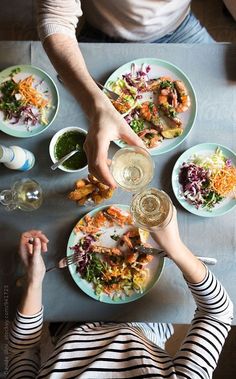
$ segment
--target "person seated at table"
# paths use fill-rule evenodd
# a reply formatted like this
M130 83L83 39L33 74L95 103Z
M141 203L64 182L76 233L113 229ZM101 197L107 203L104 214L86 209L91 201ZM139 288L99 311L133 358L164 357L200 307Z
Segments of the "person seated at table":
M86 21L78 37L79 42L131 42L166 43L211 43L213 39L190 11L190 0L128 0L124 1L110 0L102 0L98 1L92 0L81 1L77 0L38 0L38 27L40 38L52 63L67 87L72 93L83 108L90 122L90 127L84 147L87 155L89 171L104 183L112 187L117 187L110 173L107 163L108 150L111 141L121 139L132 145L144 147L143 142L130 128L102 91L97 87L86 66L76 38L76 28L79 18L83 15Z
M226 338L228 334L233 315L233 305L224 288L207 267L193 255L183 242L179 234L176 214L175 210L173 219L165 229L153 233L153 238L180 269L196 303L196 310L189 331L176 355L172 358L164 349L164 344L173 332L172 324L158 323L123 322L119 323L91 322L80 323L63 333L63 328L57 333L55 341L55 349L48 358L46 362L40 363L39 356L39 345L43 322L42 285L45 272L45 266L42 256L47 250L48 239L41 231L29 231L22 234L19 251L20 256L26 267L28 280L24 296L18 310L10 332L9 341L9 358L8 379L27 378L121 378L152 378L157 377L201 379L211 378ZM33 245L28 243L31 238L35 239Z

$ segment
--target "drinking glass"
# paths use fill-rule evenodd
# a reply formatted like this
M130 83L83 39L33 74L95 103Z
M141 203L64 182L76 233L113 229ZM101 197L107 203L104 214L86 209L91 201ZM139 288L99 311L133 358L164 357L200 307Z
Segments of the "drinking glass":
M0 192L0 204L4 205L6 210L11 211L17 209L17 208L23 211L32 211L38 209L41 205L43 200L42 189L39 183L31 179L27 178L16 181L13 185L11 189L4 190Z
M149 231L165 228L171 220L173 215L173 206L172 202L170 198L164 191L154 188L147 188L142 191L138 193L133 197L130 208L132 217L136 225L142 229Z
M154 173L154 162L150 154L144 148L133 146L122 148L115 153L112 159L111 164L111 172L116 183L122 188L128 191L133 192L139 192L143 188L147 186L151 181L153 177Z

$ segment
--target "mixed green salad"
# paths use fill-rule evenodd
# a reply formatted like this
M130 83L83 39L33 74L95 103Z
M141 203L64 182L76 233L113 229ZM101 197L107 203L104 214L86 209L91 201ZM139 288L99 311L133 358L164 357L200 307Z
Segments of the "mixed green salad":
M181 186L180 194L189 204L194 205L197 209L204 208L210 210L227 197L231 196L235 196L236 176L236 169L233 165L231 160L225 156L219 146L214 153L205 155L194 155L181 165L179 173L179 182Z

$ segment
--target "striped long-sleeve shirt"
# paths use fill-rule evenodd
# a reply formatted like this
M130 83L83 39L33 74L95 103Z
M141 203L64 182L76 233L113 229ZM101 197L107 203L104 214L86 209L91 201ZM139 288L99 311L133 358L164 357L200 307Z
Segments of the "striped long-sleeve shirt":
M225 290L211 272L207 271L205 279L199 284L188 284L196 303L197 308L188 333L179 350L173 358L162 348L160 341L164 341L173 333L169 324L128 323L89 323L81 324L73 328L60 337L53 352L46 362L39 364L39 344L43 318L43 311L31 317L21 315L18 311L10 333L9 341L10 357L8 375L7 379L50 378L87 378L91 379L100 378L169 378L206 379L211 378L229 330L233 315L233 306Z

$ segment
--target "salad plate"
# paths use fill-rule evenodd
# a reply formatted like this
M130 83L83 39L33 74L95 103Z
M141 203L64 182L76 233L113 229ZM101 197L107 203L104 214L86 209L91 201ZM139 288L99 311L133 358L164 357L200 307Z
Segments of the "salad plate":
M180 69L172 63L160 59L152 58L142 58L131 61L125 64L112 73L104 85L108 88L119 94L127 94L127 91L132 94L135 83L134 75L142 80L145 80L147 84L151 83L150 88L154 88L152 83L155 79L164 78L171 81L172 88L176 82L181 83L185 86L188 96L189 105L187 110L178 113L174 111L176 117L172 116L171 125L168 129L168 134L171 128L173 132L172 137L160 133L160 143L147 146L151 155L159 155L170 151L175 148L186 139L194 125L197 113L197 101L194 89L187 75ZM154 105L157 109L157 114L161 113L160 109L159 98L155 90L145 92L141 87L140 92L135 89L136 93L136 104L131 98L130 106L130 110L124 113L123 115L127 122L138 135L143 138L141 132L131 126L133 121L129 118L135 119L136 115L132 116L137 105L139 106L145 103ZM120 147L127 146L124 142L116 139L115 143ZM174 120L178 119L181 125L180 129L178 124L175 128ZM124 95L123 98L129 102L131 97ZM152 123L147 127L153 130L153 125ZM161 121L166 120L167 116L163 116ZM131 71L135 66L135 74ZM116 107L121 113L123 111ZM166 86L166 79L164 83Z
M178 159L175 164L172 173L172 187L176 198L183 207L188 211L196 215L204 217L214 217L223 215L232 210L236 204L235 192L236 178L236 154L228 148L222 145L214 143L203 143L192 147L184 152ZM229 179L224 179L227 174Z
M160 278L164 265L164 257L153 256L153 259L148 264L144 266L143 273L145 275L145 284L142 290L134 290L129 288L127 293L127 286L130 287L128 275L125 280L126 284L119 293L110 291L98 281L98 273L95 278L91 278L93 268L89 266L86 272L90 277L91 281L89 282L79 270L77 264L70 264L69 269L70 273L77 286L90 297L101 302L112 304L121 304L134 301L145 295L154 285ZM85 218L97 216L99 212L107 211L111 207L129 214L129 206L125 205L115 204L116 205L103 206L96 208L85 215L76 225L70 235L67 246L67 257L72 255L76 252L75 247L86 237L84 233L76 229L76 226L83 224ZM132 229L138 229L132 225L121 225L115 224L109 226L105 225L100 227L98 232L99 238L96 244L110 248L113 248L118 246L117 238ZM123 267L130 267L126 260L120 265ZM109 272L114 271L113 264ZM98 254L98 256L104 258L103 254ZM94 252L87 255L93 256ZM136 272L134 267L131 271ZM146 237L147 239L146 232L143 232ZM106 258L104 263L107 264Z
M48 128L54 120L57 114L59 106L59 96L57 88L53 80L46 72L39 68L31 65L19 65L12 66L0 72L0 131L15 137L25 138L34 136L40 134Z

